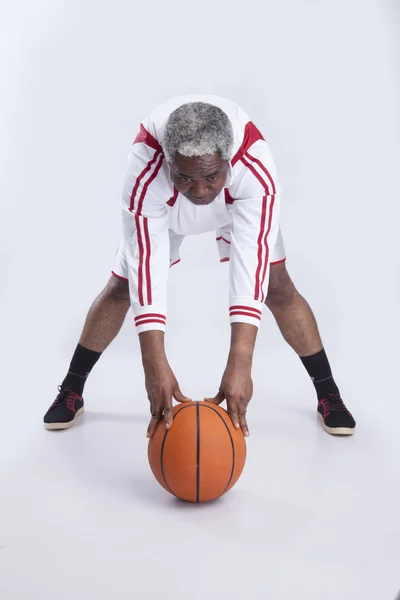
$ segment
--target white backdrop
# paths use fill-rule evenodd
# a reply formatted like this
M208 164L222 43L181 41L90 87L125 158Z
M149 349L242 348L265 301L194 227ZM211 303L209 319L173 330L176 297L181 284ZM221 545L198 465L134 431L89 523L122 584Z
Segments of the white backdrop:
M77 342L88 307L109 277L120 235L119 198L128 150L144 114L173 94L204 93L223 95L240 103L263 132L274 153L283 188L282 222L290 275L315 312L337 382L358 423L357 440L346 451L357 449L358 459L371 467L364 486L352 491L354 502L364 506L366 520L377 505L383 525L389 525L381 511L397 507L400 472L398 460L400 404L397 384L400 288L399 283L399 80L398 3L394 0L263 0L246 2L204 1L198 6L177 0L153 3L62 0L18 0L0 3L1 64L1 238L0 242L3 397L0 425L0 459L7 474L28 463L34 447L52 453L50 438L37 438L43 414L52 401ZM184 393L196 399L216 393L230 340L227 313L227 265L219 265L213 234L186 239L180 265L171 270L168 343L169 356ZM309 419L314 432L315 393L299 360L285 344L267 312L258 338L254 368L255 394L248 417L253 436L253 482L262 470L263 441L290 423L289 438ZM136 335L130 315L120 335L95 368L86 387L86 404L94 413L133 414L140 420L127 435L144 435L148 408L144 390ZM275 452L285 454L288 468L297 449L287 438L276 440ZM284 501L292 494L275 466L276 480ZM329 484L311 503L330 500ZM215 308L211 314L201 310L211 295ZM384 485L378 478L388 468L391 473ZM386 572L385 581L394 596L394 583ZM193 316L191 326L181 325L188 315ZM348 483L358 477L349 467ZM312 453L319 451L312 433Z

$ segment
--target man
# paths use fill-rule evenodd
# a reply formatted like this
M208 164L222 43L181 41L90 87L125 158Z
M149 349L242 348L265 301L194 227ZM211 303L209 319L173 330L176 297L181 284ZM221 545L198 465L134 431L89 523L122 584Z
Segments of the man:
M157 108L144 121L130 151L122 198L123 233L115 268L107 285L90 308L80 340L56 399L44 417L45 428L62 429L72 426L83 409L83 391L86 378L103 352L118 333L131 305L140 341L146 388L152 415L146 435L152 436L158 423L163 419L167 429L172 426L172 398L182 403L188 400L182 393L166 357L164 345L168 272L170 267L179 261L179 247L185 235L215 230L221 261L230 261L229 307L231 327L231 346L218 394L210 401L219 404L225 400L234 426L249 434L245 411L252 396L251 366L255 343L264 303L271 310L285 339L299 356L314 384L318 398L317 410L326 432L345 436L354 432L355 422L342 401L330 368L311 309L295 288L286 270L284 245L279 225L280 191L275 165L269 148L262 135L239 106L222 98L210 96L178 97Z

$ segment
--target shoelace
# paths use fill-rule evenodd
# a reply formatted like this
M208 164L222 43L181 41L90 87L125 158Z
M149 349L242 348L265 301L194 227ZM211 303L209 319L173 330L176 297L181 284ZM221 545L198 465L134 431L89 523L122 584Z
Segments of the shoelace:
M66 394L68 394L66 401L66 407L70 410L75 411L75 401L81 397L78 394L67 388L63 389L61 385L56 389L60 392L50 408L52 409L64 402Z
M322 404L325 413L336 412L348 412L341 398L332 394L327 398L321 399L320 403Z

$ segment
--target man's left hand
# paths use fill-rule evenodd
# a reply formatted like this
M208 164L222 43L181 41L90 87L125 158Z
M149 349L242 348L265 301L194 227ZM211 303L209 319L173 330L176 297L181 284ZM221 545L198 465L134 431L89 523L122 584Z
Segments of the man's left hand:
M253 393L253 384L251 376L251 369L248 365L228 364L223 375L218 394L213 398L205 398L206 401L219 405L226 399L227 405L227 411L236 429L242 428L244 436L249 437L249 431L246 418L247 407Z

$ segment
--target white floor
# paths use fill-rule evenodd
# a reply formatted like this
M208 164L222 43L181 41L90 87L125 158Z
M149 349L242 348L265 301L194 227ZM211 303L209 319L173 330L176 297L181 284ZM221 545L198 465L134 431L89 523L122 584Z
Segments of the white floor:
M246 469L235 488L225 497L208 505L188 505L177 500L164 491L153 478L147 463L145 431L148 416L135 340L129 357L125 343L135 337L130 322L93 372L86 389L86 412L75 428L65 432L48 432L42 429L41 417L55 393L54 387L63 372L67 357L53 356L43 372L38 369L41 357L33 355L22 382L18 381L18 369L10 368L6 417L1 424L2 443L0 513L0 597L6 600L36 599L95 600L118 598L216 599L221 598L340 600L393 600L400 586L400 524L398 516L400 497L399 443L395 423L384 413L385 397L373 399L381 382L371 374L368 352L360 347L356 367L365 366L365 380L351 381L349 366L337 356L336 369L346 375L342 388L358 422L358 431L352 438L336 439L323 432L315 416L314 391L298 360L280 339L279 334L267 316L260 337L254 368L255 394L249 414L251 428ZM195 361L184 361L183 342L192 332L178 328L169 352L184 391L197 399L212 392L210 386L219 376L226 339L218 332L205 360L195 347L189 349Z

